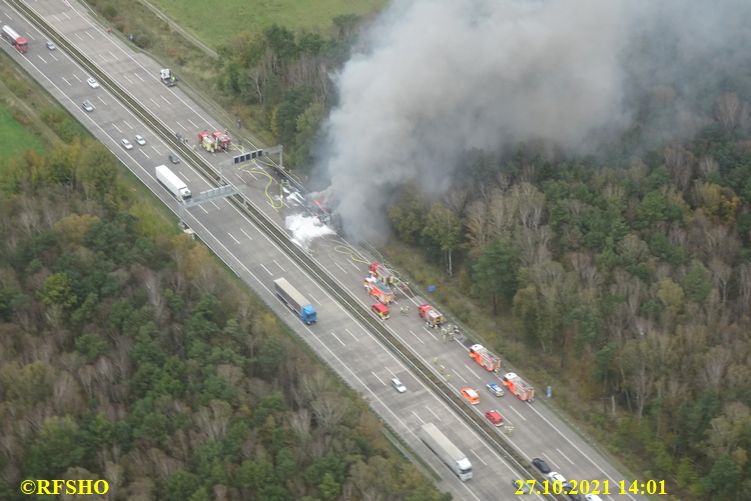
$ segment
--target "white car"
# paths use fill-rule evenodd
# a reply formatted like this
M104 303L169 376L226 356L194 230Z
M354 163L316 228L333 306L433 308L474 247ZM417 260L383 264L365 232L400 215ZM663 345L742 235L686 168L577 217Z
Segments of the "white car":
M57 47L56 46L53 42L49 41L46 42L46 47L51 51L56 50Z
M593 494L585 494L585 496L584 496L586 501L602 501L601 497L597 495Z
M562 475L559 473L555 471L551 471L551 472L547 474L548 477L551 482L555 482L556 481L560 482L562 487L566 487L567 483L567 479Z
M97 80L92 77L91 77L87 79L87 84L92 88L97 88L101 85L97 82Z
M135 137L136 143L142 146L144 146L146 143L145 139L140 135L135 135Z
M403 393L406 392L406 388L401 381L397 378L393 378L391 381L392 385L399 393Z
M121 141L121 143L125 149L129 150L133 148L133 146L127 139L123 138Z
M87 112L91 112L94 111L95 107L93 105L89 100L85 100L82 104L82 108Z

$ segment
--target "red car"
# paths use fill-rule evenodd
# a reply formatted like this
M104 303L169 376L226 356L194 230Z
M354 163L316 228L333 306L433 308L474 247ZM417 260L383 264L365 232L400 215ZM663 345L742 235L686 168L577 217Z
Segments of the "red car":
M485 417L492 423L497 426L501 426L503 422L503 418L501 414L496 410L490 410L486 412L485 413Z

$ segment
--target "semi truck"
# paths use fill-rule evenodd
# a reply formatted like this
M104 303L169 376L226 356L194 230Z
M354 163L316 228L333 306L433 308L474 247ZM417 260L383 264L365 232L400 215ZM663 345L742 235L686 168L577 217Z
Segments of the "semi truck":
M501 366L501 359L479 344L473 344L469 349L469 356L478 364L483 367L488 371L493 372L499 371Z
M472 466L466 455L459 450L433 423L428 423L424 424L418 431L418 436L462 481L466 481L472 478Z
M18 52L22 53L26 53L28 49L28 42L26 38L22 37L10 27L7 25L2 25L2 37L15 47Z
M534 401L535 393L534 387L521 378L516 373L510 372L504 375L502 379L503 384L507 387L510 392L518 397L521 401L526 401L530 403Z
M184 182L165 165L156 166L156 176L158 181L173 194L176 198L184 200L190 199L192 195L190 190L189 190Z
M280 278L274 281L274 285L276 294L306 325L311 325L317 321L317 313L311 303L284 278Z

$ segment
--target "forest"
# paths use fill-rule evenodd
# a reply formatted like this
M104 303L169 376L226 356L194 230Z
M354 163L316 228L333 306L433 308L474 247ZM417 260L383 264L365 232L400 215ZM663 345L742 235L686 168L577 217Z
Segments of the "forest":
M109 499L156 499L175 500L244 499L285 500L381 499L448 500L416 468L401 457L383 434L383 425L365 403L316 359L248 289L221 267L205 246L179 232L170 218L143 201L147 196L103 145L80 134L65 144L56 141L43 156L33 150L3 164L0 185L0 348L0 499L23 499L17 486L23 478L106 479L110 484Z
M474 304L505 326L482 332L502 354L515 341L523 346L515 362L562 387L567 398L558 402L571 414L583 420L613 450L632 459L647 478L667 478L680 498L751 499L751 469L747 460L751 445L751 211L751 145L747 105L734 93L717 96L711 122L692 140L672 142L625 162L618 158L609 165L595 159L571 158L526 144L503 160L478 151L466 152L467 164L454 181L455 188L439 202L407 186L388 213L398 239L446 274L442 288L455 291L445 298L462 320L477 325L473 312L457 299L462 294L471 294Z

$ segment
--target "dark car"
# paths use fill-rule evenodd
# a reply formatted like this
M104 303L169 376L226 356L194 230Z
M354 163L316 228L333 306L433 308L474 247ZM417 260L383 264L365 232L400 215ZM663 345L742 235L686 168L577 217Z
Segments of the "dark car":
M571 501L584 501L584 498L579 494L568 493L567 496ZM568 485L566 490L568 491L575 490L576 486L573 482L569 481Z
M533 458L532 463L541 473L546 474L550 473L551 469L543 459L539 458Z
M180 162L180 158L173 154L170 154L168 157L171 163L175 164L179 164Z
M513 479L512 483L515 489L515 491L520 490L526 494L532 494L532 489L530 485L523 479Z

